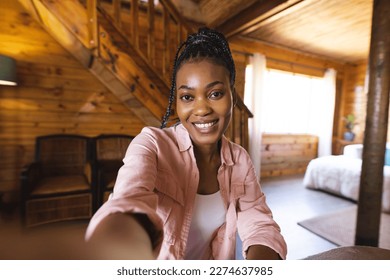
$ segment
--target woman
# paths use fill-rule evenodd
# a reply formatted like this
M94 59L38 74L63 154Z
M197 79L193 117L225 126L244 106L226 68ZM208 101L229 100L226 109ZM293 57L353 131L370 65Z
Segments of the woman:
M104 258L167 259L234 259L237 229L243 244L243 256L248 259L286 259L286 244L275 221L267 205L249 156L243 148L229 141L223 136L230 122L235 98L235 65L227 42L221 33L202 27L198 33L193 34L179 47L175 59L168 109L160 128L147 127L132 141L124 159L124 165L119 171L112 198L99 209L92 219L87 231L86 238L96 244L103 244L111 253ZM171 127L165 128L171 113L171 107L176 99L176 113L181 122Z

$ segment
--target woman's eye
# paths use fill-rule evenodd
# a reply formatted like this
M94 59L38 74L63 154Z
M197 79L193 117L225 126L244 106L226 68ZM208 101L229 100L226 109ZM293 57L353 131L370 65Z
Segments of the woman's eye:
M223 96L223 92L217 91L218 92L213 92L210 94L210 98L215 99L217 99Z
M184 95L179 98L183 101L186 101L187 102L192 100L192 97L189 95Z

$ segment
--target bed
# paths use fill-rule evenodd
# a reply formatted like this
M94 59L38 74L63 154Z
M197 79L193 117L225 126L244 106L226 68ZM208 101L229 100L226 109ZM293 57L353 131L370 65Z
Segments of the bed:
M352 144L345 147L342 155L338 155L326 156L314 159L310 161L306 170L303 181L304 186L311 189L319 190L334 194L357 202L359 197L360 176L362 161L362 152L363 148L362 144ZM382 211L390 214L390 165L384 165L384 181L382 199Z

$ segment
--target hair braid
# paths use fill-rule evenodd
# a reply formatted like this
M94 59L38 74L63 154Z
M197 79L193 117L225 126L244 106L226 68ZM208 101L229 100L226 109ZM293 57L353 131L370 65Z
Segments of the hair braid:
M173 103L175 98L176 82L176 65L175 65L180 51L183 46L184 46L186 42L183 42L178 48L176 53L174 61L173 70L171 81L171 84L170 93L168 101L168 106L165 114L163 117L162 122L160 127L161 129L166 127L166 125L171 114L172 106Z
M161 128L165 128L171 113L173 103L175 99L176 83L176 75L182 64L188 61L194 61L204 59L210 59L216 63L225 67L228 71L230 75L230 84L232 88L234 87L236 74L234 61L226 38L220 33L214 30L204 27L199 29L197 33L190 34L184 42L178 48L174 59L170 92L167 109L162 121Z

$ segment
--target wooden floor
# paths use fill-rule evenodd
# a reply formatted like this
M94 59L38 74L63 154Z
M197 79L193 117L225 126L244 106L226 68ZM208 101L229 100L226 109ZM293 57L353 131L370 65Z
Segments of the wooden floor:
M323 214L332 212L350 206L353 202L322 192L305 188L302 183L303 179L303 175L294 175L292 176L286 176L269 179L265 179L261 181L262 188L267 197L267 201L274 215L274 218L280 226L288 247L288 252L287 259L293 260L300 259L331 249L336 248L337 246L303 228L296 223L300 221Z

